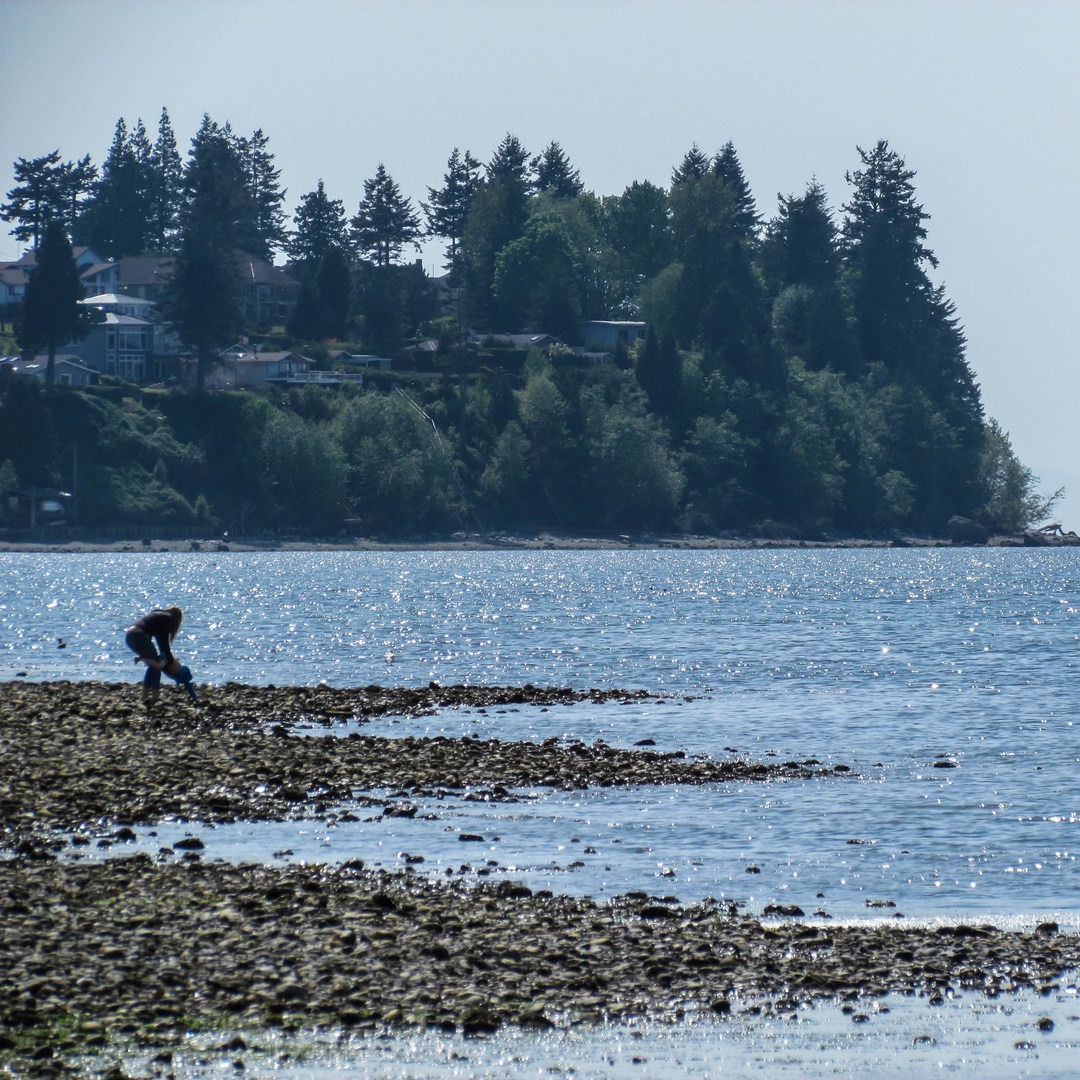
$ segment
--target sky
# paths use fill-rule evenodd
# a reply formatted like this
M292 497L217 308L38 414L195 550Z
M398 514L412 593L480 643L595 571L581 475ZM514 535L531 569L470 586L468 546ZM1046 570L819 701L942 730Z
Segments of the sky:
M664 185L694 142L709 155L731 140L763 217L774 216L779 195L802 194L812 178L821 183L838 218L852 191L845 175L860 167L858 152L885 138L913 171L917 198L929 214L928 243L940 261L931 275L956 305L987 414L997 419L1046 494L1066 488L1053 519L1080 533L1080 464L1073 411L1080 396L1080 305L1075 300L1080 231L1077 191L1080 178L1080 1L1067 0L0 0L0 68L8 91L0 115L0 194L14 186L13 163L59 149L64 160L104 161L119 118L131 128L141 117L152 139L166 107L183 155L204 114L246 136L261 128L280 171L289 215L320 180L351 218L380 162L416 204L438 185L455 146L486 162L509 131L534 155L556 140L596 195L618 194L636 180ZM431 243L421 253L427 270L439 272L442 249ZM0 231L0 261L22 252L9 233Z

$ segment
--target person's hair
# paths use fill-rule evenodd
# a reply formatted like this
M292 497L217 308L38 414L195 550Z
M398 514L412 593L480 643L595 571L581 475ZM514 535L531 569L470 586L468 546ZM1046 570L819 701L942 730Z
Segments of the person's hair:
M171 606L165 609L172 617L173 623L173 629L172 634L174 635L179 631L182 621L183 614L181 609L177 606Z

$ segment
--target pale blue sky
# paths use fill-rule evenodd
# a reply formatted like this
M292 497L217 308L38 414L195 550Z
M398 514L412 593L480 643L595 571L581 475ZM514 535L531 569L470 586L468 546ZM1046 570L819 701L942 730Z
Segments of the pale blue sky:
M618 193L636 179L667 185L672 169L694 141L709 153L733 141L762 215L773 216L777 193L800 193L816 175L837 212L850 195L844 172L859 167L857 150L885 137L914 170L941 281L958 308L987 410L1009 431L1019 456L1042 478L1044 489L1068 487L1058 517L1080 532L1080 474L1073 412L1080 377L1075 360L1080 307L1073 301L1080 230L1075 194L1080 161L1075 113L1080 85L1080 3L1070 0L355 0L0 0L0 68L7 88L0 118L0 194L11 188L14 159L60 150L64 158L104 161L117 119L143 120L153 137L163 105L168 109L183 153L205 112L243 135L262 127L280 169L289 213L320 178L351 216L380 160L415 202L439 182L454 145L486 160L509 130L534 154L556 139L597 195ZM16 243L0 233L0 259L17 257ZM430 270L440 262L437 247L423 252Z

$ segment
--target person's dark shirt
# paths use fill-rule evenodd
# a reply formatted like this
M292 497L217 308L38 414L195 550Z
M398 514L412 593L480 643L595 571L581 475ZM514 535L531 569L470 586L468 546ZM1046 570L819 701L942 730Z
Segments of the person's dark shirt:
M133 627L147 634L154 639L163 658L167 661L173 660L170 643L170 639L174 629L173 616L166 610L156 609L134 621Z

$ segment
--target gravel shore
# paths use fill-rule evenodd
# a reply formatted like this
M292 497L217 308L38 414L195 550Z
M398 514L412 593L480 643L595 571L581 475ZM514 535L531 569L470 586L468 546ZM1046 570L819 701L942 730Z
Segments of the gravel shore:
M525 687L329 688L207 687L194 707L177 690L147 715L132 684L14 682L0 685L0 1069L60 1073L87 1051L116 1052L118 1047L168 1047L196 1028L230 1033L226 1051L267 1028L288 1031L316 1025L358 1032L421 1024L474 1033L512 1024L533 1028L606 1020L781 1011L822 998L843 998L857 1017L873 998L891 992L918 994L933 1002L965 987L994 995L1024 987L1045 991L1080 965L1080 939L1048 923L1017 933L974 924L928 928L888 921L846 926L751 918L726 901L683 906L675 898L631 894L606 904L534 891L514 882L475 884L344 866L236 866L202 861L196 849L89 862L68 858L88 834L178 815L194 821L271 820L324 813L328 804L379 802L437 788L484 787L493 798L513 798L513 787L709 782L815 776L823 783L845 783L846 771L809 761L770 765L571 744L440 738L307 737L294 725L469 705L631 699L635 692Z

